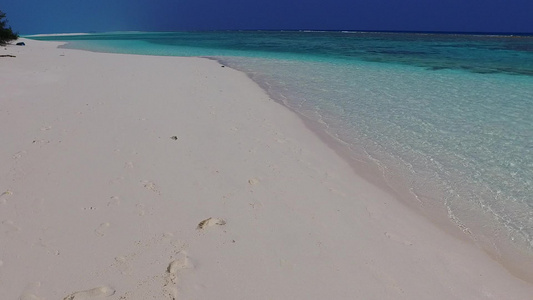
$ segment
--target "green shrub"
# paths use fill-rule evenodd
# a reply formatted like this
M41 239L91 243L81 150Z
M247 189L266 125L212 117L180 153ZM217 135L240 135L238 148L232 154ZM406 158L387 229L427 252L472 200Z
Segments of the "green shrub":
M4 45L13 40L19 39L18 38L18 34L13 32L11 28L12 27L7 27L7 22L6 16L4 12L0 11L0 45Z

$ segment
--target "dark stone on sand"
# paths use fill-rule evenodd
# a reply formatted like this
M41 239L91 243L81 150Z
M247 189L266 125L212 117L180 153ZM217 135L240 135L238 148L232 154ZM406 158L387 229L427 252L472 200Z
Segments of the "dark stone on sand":
M20 42L15 44L18 46L25 46L25 43L24 42Z
M176 136L172 136L171 139L176 140L179 138Z

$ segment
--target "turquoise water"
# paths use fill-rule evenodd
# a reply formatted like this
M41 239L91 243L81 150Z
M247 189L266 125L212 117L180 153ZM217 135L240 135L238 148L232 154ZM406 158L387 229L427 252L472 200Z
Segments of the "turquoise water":
M140 54L212 57L231 67L244 71L274 98L309 119L317 122L325 132L350 148L355 159L373 163L391 188L408 190L414 205L422 207L443 207L450 222L499 253L498 243L513 243L533 253L533 37L519 36L442 35L434 34L333 32L229 32L151 33L134 32L48 37L40 37L35 39L70 41L67 47L96 51Z

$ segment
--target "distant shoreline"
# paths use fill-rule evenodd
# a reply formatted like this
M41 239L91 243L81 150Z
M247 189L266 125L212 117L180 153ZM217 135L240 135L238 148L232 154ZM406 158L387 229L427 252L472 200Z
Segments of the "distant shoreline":
M499 37L533 37L533 32L462 32L452 31L448 32L444 31L391 31L385 30L381 31L377 30L328 30L310 29L286 30L251 29L247 30L186 30L164 31L120 31L98 32L65 33L46 33L21 35L21 37L28 38L36 37L59 36L95 35L102 34L121 33L125 34L130 33L134 34L137 33L147 33L196 32L244 32L298 32L321 33L364 33L387 34L410 34L433 35L461 35L476 36Z

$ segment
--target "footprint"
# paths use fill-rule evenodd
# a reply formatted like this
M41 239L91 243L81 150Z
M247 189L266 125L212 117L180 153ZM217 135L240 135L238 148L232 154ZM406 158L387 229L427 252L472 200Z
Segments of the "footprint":
M117 256L116 258L115 256L115 261L117 261L119 263L125 263L126 261L127 260L125 256Z
M25 151L20 151L16 153L11 157L14 159L19 159L27 152Z
M51 129L53 127L51 126L43 126L45 127L41 127L41 131L46 131Z
M112 196L111 195L110 200L107 205L108 207L111 206L118 206L120 203L120 197L116 196Z
M126 275L129 274L130 270L130 267L128 263L128 258L125 256L119 256L115 257L115 264L114 264L118 270L119 270L122 275Z
M9 190L7 190L1 194L0 195L0 203L3 204L7 203L7 198L13 194L13 192Z
M8 196L13 194L13 192L9 190L7 190L1 194L0 193L0 197Z
M106 222L106 223L99 224L101 225L95 230L95 233L99 236L103 237L105 234L105 233L110 226L110 223Z
M101 286L103 287L99 287L88 290L76 292L69 295L63 298L63 300L81 300L94 298L99 297L107 297L111 296L115 294L115 290L111 288L106 286Z
M211 218L211 217L202 221L198 224L197 229L200 230L216 225L217 225L221 226L226 224L226 221L222 219L215 218Z
M40 140L33 140L32 144L33 142L33 144L37 143L42 144L49 144L50 142L50 140L38 139Z
M178 255L180 256L179 257L171 262L168 266L167 269L167 273L172 274L177 274L178 271L182 269L187 269L192 267L192 265L190 261L186 251L181 251Z
M174 286L169 286L165 284L163 288L163 292L164 294L168 299L175 300L177 299L177 296L178 292L176 287Z
M163 292L168 298L173 300L177 299L177 293L178 293L176 285L177 285L177 275L180 270L191 268L193 267L189 260L186 251L179 252L179 257L170 263L167 268L165 276L165 282L163 286Z
M158 193L156 194L161 195L161 193L158 188L156 184L152 182L148 181L143 181L143 186L147 189L152 191L153 192Z
M251 178L253 179L249 179L248 182L250 185L255 185L259 183L259 180L255 178Z

